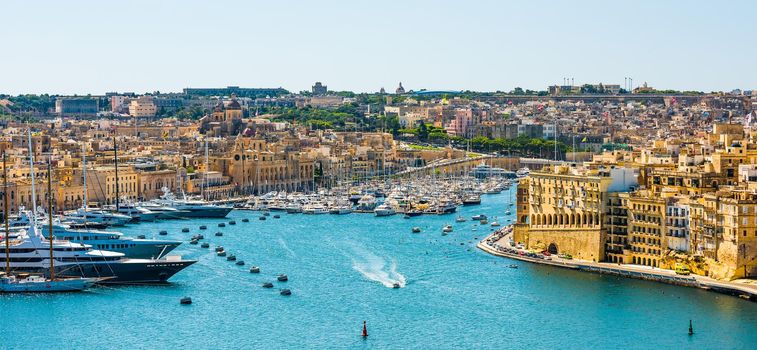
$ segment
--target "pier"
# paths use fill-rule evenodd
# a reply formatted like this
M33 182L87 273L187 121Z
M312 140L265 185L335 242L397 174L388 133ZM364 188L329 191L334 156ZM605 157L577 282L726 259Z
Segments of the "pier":
M645 266L629 265L622 265L610 263L599 263L579 260L565 259L552 255L549 260L520 254L528 251L510 246L511 226L507 226L486 237L477 244L478 248L492 255L533 263L588 272L632 278L689 287L693 287L739 297L746 300L757 302L757 287L750 285L725 281L719 281L708 277L691 275L685 276L676 274L673 270L654 269Z

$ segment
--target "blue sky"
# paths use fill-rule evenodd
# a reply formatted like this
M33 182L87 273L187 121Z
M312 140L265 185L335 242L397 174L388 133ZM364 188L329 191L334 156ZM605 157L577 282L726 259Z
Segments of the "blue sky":
M755 15L757 2L741 1L441 1L330 1L195 1L191 0L139 1L31 1L5 0L0 3L0 93L26 93L99 94L109 91L179 91L183 88L236 85L248 87L283 87L295 92L306 89L319 80L334 90L375 91L382 87L392 91L400 80L407 89L465 89L485 91L509 90L516 86L538 90L562 82L563 77L574 77L576 84L599 82L622 84L624 77L633 77L636 86L646 81L653 87L710 91L757 88L757 70L751 67L757 52Z

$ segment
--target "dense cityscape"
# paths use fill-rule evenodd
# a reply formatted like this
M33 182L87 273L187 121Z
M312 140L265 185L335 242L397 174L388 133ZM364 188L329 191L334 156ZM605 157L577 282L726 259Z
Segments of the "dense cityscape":
M3 19L0 64L0 320L0 349L662 349L754 349L757 339L757 73L744 64L757 53L750 40L756 3L738 0L729 3L664 1L602 2L412 0L399 2L184 0L111 2L6 1L0 4Z

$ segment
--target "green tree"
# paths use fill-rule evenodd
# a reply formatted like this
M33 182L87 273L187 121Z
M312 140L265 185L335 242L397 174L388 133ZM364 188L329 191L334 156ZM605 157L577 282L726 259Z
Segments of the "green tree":
M429 131L425 123L426 122L421 122L418 128L418 137L420 141L424 141L424 142L428 140L429 132Z

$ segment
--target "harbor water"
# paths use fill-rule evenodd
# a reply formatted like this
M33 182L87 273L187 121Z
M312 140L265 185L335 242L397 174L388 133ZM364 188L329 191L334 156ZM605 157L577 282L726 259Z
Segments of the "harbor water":
M753 349L757 343L757 304L737 298L696 289L586 273L524 263L489 255L476 249L475 244L493 229L469 219L480 212L506 225L507 194L483 195L482 205L459 207L457 211L469 220L455 224L456 215L427 215L405 219L400 215L379 218L369 214L309 215L274 212L264 220L259 220L260 212L233 211L227 219L181 220L139 224L117 229L128 235L158 236L159 230L169 231L166 237L186 241L172 253L199 261L171 279L172 285L99 287L77 294L0 295L0 349L108 348L139 349L364 349L489 349L558 348L562 349L625 348ZM218 244L247 264L240 267L213 252ZM191 236L201 232L211 248L188 244ZM443 237L441 228L450 223L455 231ZM193 305L179 305L180 298L191 296ZM291 297L278 294L281 288L292 289ZM370 336L360 337L364 319ZM284 272L290 279L280 283L275 277ZM253 265L261 268L259 275L248 272ZM261 288L263 282L272 282L274 289ZM421 227L422 233L410 233L414 226ZM695 334L687 335L691 319Z

